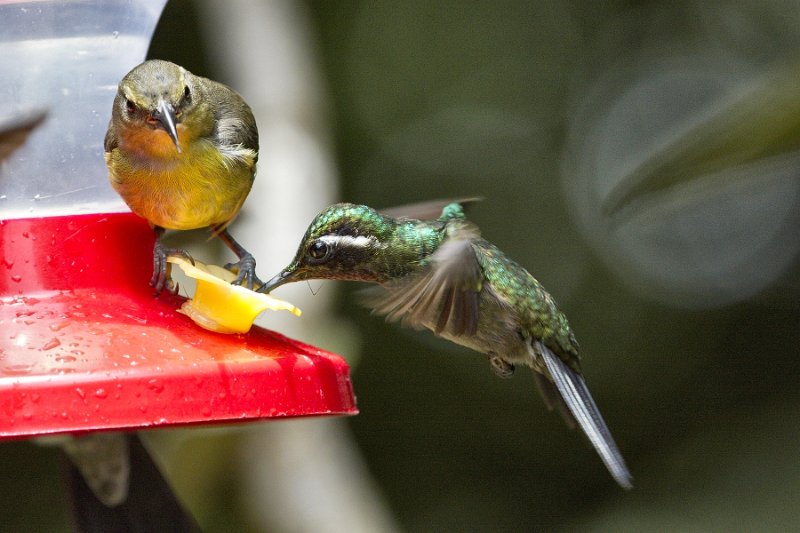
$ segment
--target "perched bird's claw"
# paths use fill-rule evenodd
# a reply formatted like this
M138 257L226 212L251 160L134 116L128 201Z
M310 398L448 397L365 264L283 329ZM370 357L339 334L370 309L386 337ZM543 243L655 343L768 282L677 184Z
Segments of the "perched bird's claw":
M166 259L171 256L179 256L194 264L194 260L187 251L179 248L166 248L160 241L156 241L153 252L153 274L149 285L154 288L154 296L158 296L165 288L172 294L176 294L178 290L177 284L173 284L170 274L171 266Z
M495 355L489 354L488 358L491 368L498 377L506 379L513 376L515 369L514 365L506 361Z
M248 253L244 253L238 262L225 264L225 268L237 275L236 279L231 282L233 284L243 286L251 290L256 286L260 287L264 284L257 276L255 271L256 265L256 261L252 254Z

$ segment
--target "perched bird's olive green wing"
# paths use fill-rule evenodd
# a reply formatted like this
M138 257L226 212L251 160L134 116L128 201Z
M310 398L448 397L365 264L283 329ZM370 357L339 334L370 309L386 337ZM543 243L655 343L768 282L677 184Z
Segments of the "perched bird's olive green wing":
M232 155L238 155L245 151L252 151L253 167L258 159L259 138L255 120L251 109L237 92L220 83L204 78L203 82L207 88L209 101L214 112L215 125L212 137L216 146L223 151Z
M457 337L473 335L477 332L479 319L480 293L484 288L482 271L472 244L473 239L478 238L477 229L465 223L462 228L456 231L430 258L426 267L420 272L411 274L383 285L363 291L364 303L377 313L386 315L387 321L399 321L404 325L420 329L427 326L434 330L436 334L445 334Z
M2 161L25 142L28 136L36 127L42 123L46 115L46 111L42 110L34 110L4 119L0 120L0 161Z
M438 219L442 214L443 209L450 204L456 203L465 206L482 200L482 197L466 197L468 198L437 200L410 204L377 210L383 215L400 220L417 220L428 221Z

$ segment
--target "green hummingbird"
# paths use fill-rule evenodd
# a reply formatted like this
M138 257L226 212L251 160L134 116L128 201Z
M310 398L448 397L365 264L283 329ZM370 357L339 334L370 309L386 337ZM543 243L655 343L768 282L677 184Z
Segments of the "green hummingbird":
M463 205L472 199L447 202L435 202L380 212L367 206L343 203L328 207L315 218L306 232L292 263L260 288L259 292L268 292L285 283L313 279L353 280L378 283L376 287L364 292L365 303L388 320L419 329L426 328L444 338L487 355L491 367L499 377L510 377L519 364L532 368L538 388L548 408L558 409L569 425L583 430L618 484L627 489L632 487L632 477L582 377L578 344L566 318L551 296L530 273L481 236L477 227L465 218Z

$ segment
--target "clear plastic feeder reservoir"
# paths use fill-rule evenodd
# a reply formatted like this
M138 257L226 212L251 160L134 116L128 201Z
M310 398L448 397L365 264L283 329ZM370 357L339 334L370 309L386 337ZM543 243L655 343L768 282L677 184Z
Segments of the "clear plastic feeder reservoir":
M34 116L28 137L0 133L0 295L0 438L19 438L56 433L122 429L285 416L356 413L348 367L342 358L255 326L246 334L223 334L205 330L179 311L187 299L166 293L156 298L148 284L152 271L153 232L146 221L132 214L110 186L103 156L103 142L118 81L144 57L165 1L0 1L0 128L21 124Z

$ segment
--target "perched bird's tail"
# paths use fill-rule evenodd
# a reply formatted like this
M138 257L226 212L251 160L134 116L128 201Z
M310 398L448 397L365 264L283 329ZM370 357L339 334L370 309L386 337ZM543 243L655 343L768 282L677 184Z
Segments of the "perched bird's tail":
M539 351L558 391L563 402L574 420L587 436L611 474L620 486L626 489L632 489L632 477L619 450L594 401L581 375L571 368L543 344L538 343ZM548 406L553 407L555 398L552 389L548 392L546 379L536 380ZM563 405L554 405L565 415Z

